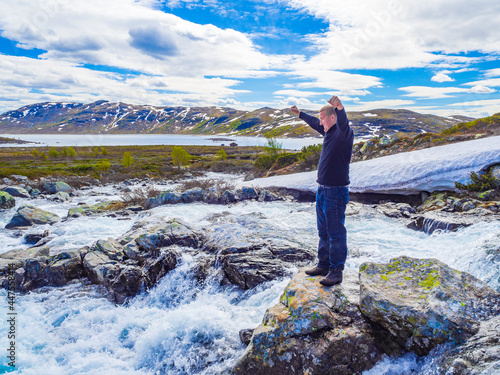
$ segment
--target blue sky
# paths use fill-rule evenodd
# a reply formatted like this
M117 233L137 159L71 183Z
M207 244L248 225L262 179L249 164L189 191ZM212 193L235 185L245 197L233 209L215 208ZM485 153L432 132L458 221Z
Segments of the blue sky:
M422 0L417 2L386 0L276 0L226 1L173 0L169 1L144 0L18 0L0 3L0 113L29 104L50 101L89 102L102 99L129 103L165 106L225 106L248 110L263 107L285 108L295 104L303 109L319 109L333 93L339 96L348 110L368 110L380 108L403 108L446 116L456 114L481 117L500 112L500 40L496 26L500 23L500 2L496 0Z

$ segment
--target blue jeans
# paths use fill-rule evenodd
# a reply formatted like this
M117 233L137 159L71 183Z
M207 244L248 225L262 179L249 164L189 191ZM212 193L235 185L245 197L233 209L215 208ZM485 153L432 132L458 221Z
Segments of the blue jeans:
M319 235L318 257L319 261L318 266L322 268L335 268L343 270L347 255L347 234L345 226L345 212L347 204L349 201L349 192L348 187L335 187L337 186L327 187L319 186L317 192L316 199L317 224Z

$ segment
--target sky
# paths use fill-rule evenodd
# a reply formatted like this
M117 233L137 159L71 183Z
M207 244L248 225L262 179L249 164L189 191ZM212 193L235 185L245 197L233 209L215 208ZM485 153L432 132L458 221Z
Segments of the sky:
M296 105L301 109L318 110L333 95L338 95L349 112L384 108L402 108L445 116L462 115L479 118L500 112L500 40L497 27L500 23L500 0L399 0L249 0L245 1L199 0L19 0L13 1L1 0L0 5L0 113L41 102L92 102L97 100L163 106L220 106L251 110L263 107L284 108Z

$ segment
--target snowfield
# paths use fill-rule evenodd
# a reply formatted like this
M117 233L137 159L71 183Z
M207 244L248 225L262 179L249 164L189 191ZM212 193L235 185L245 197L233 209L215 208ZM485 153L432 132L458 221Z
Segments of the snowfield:
M350 167L350 192L357 193L378 193L410 195L425 191L430 192L442 190L454 190L455 181L463 183L468 182L471 171L477 172L491 165L500 164L500 135L476 140L440 146L382 157L365 161L352 163ZM317 188L316 178L317 171L257 179L241 184L246 186L265 187L276 186L315 192Z

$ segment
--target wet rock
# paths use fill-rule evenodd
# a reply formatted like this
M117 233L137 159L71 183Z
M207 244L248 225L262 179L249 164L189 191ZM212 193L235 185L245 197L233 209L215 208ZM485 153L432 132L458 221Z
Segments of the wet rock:
M249 239L239 238L236 244L221 249L218 255L218 259L222 266L225 277L229 282L237 285L244 289L252 288L264 282L276 279L289 273L289 269L294 265L300 264L305 265L314 259L315 255L313 251L304 248L298 244L289 241L276 239L261 241L257 238ZM210 241L205 245L210 246Z
M210 204L218 204L219 202L219 195L218 190L216 187L213 187L206 189L203 194L203 202Z
M273 193L268 190L265 189L261 191L258 197L258 201L261 202L267 202L281 200L281 199L277 194Z
M43 185L43 192L49 194L55 194L59 192L63 192L70 193L74 191L74 190L71 186L64 182L60 181L56 182L48 182Z
M126 207L126 210L134 212L139 212L144 210L144 208L142 206L138 205L133 205L135 206L130 206Z
M15 207L15 199L8 193L4 191L0 191L0 209L9 209L13 207Z
M397 203L391 202L389 203L381 204L377 205L377 211L378 211L386 216L394 218L401 218L403 217L408 218L415 214L416 210L408 204L404 203Z
M82 216L91 216L108 213L117 209L120 207L122 202L117 200L113 200L115 201L100 202L90 206L86 204L79 204L75 207L70 208L68 212L67 217L72 217L74 218Z
M242 188L237 190L237 194L240 200L244 200L257 199L258 197L257 191L254 188L250 187L244 187Z
M238 199L235 192L231 190L226 190L221 194L220 201L221 204L225 204L225 205L233 203L237 201Z
M450 231L457 231L458 229L466 227L472 225L471 223L463 221L462 222L455 220L452 218L446 218L440 219L433 217L423 215L418 217L407 225L408 228L419 231L422 231L428 234L432 234L435 230Z
M194 248L199 248L203 242L203 236L178 219L173 219L156 226L139 235L132 233L130 235L135 238L135 242L141 251L156 252L161 248L176 245ZM141 230L140 233L144 231Z
M244 345L248 346L251 340L252 334L253 336L254 329L242 329L244 330L240 330L239 333L240 340Z
M427 355L435 346L448 342L461 344L478 331L480 320L485 320L500 313L500 294L470 274L457 271L434 259L416 259L403 256L392 260L387 264L365 263L360 267L360 277L361 291L360 304L361 310L367 318L383 327L392 336L393 340L407 350L412 351L419 355Z
M176 193L169 192L165 192L160 195L154 198L150 198L146 201L145 208L145 209L149 209L163 205L170 204L177 204L182 202L182 199L180 195Z
M20 227L24 227L31 226L35 224L53 224L61 219L59 216L55 214L38 208L34 206L28 205L24 205L26 206L21 206L13 217L5 227L6 229L10 229Z
M500 186L500 164L493 166L490 171L492 176L496 178L495 183L496 186Z
M10 265L16 270L15 275L15 290L21 292L26 292L40 287L49 286L61 286L66 285L72 281L83 277L83 271L80 253L80 250L69 250L55 255L49 256L50 249L47 245L39 248L31 248L24 250L13 250L0 255L0 282L3 287L7 287L7 276L8 265Z
M31 198L32 197L37 197L37 196L41 195L40 189L39 191L37 188L32 188L29 193L30 193Z
M59 191L61 192L58 192L49 198L51 201L62 202L66 202L71 201L71 199L70 195L66 192Z
M148 254L147 257L137 257L137 260L130 259L130 261L123 260L130 248L126 251L115 242L109 239L108 241L97 243L86 253L83 259L83 266L85 273L91 282L98 285L102 285L108 292L108 298L114 302L121 303L156 284L160 278L164 276L167 272L175 268L177 264L178 253L171 249L159 249L156 255Z
M452 355L447 356L443 369L443 373L450 375L469 375L492 374L500 374L500 316L497 316L481 323L478 333L471 337L466 344L456 349Z
M202 200L203 198L203 189L199 187L198 187L187 190L181 194L181 198L183 202L188 203L197 202Z
M4 191L15 197L25 198L29 198L31 197L28 191L24 188L17 186L11 186L6 188L2 191Z
M255 178L253 174L249 174L244 177L244 181L251 181L255 179Z
M370 368L383 357L371 333L370 325L361 313L358 306L359 296L359 286L356 273L346 272L344 281L341 285L327 288L319 284L320 277L310 277L299 271L291 280L280 299L279 303L267 310L261 324L255 329L248 347L233 369L233 374L319 374L359 374Z
M42 232L26 233L24 236L24 239L26 243L31 245L35 244L41 240L42 238L47 237L50 235L50 231L48 230L46 230Z

